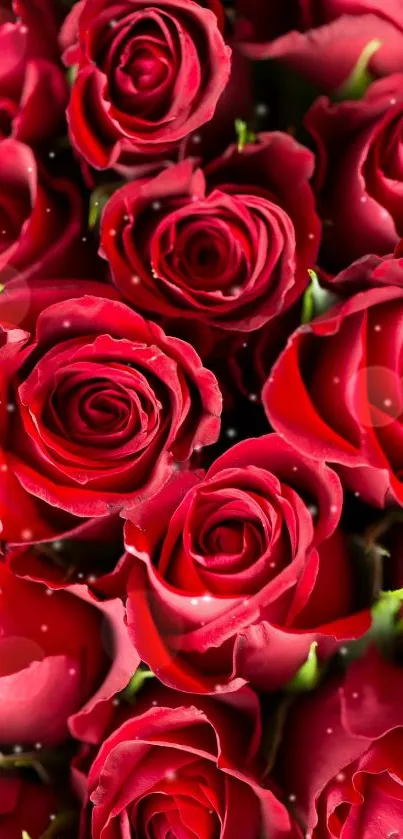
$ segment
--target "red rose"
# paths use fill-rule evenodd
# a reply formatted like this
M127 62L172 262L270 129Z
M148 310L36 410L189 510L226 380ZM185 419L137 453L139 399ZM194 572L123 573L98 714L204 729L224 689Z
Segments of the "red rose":
M307 114L306 125L316 142L318 149L317 187L319 206L324 220L324 259L329 270L336 271L366 253L387 254L393 250L403 232L403 200L401 196L403 175L399 141L403 114L403 75L398 74L373 83L361 100L331 103L323 97L318 99Z
M211 118L229 77L231 49L224 43L219 26L224 22L220 0L197 3L192 0L159 0L152 6L145 0L120 0L112 8L107 0L81 0L72 10L63 28L62 39L66 63L77 68L77 75L72 88L68 114L71 135L74 145L90 164L99 169L130 161L130 153L159 151L162 145L168 148Z
M161 329L116 300L113 289L95 282L46 282L27 290L12 282L0 296L0 332L3 336L0 351L2 374L0 433L1 448L0 517L3 524L3 538L15 542L32 542L71 530L79 524L78 518L102 517L117 514L124 505L159 489L168 480L177 461L187 461L195 447L216 442L220 425L221 397L214 375L204 368L192 347L179 339L167 337Z
M208 166L203 173L190 159L168 169L155 178L134 181L119 189L108 202L103 214L101 232L101 253L109 260L114 280L125 296L141 309L167 317L190 318L226 329L249 331L259 327L288 307L304 290L308 279L307 268L316 262L320 229L308 180L313 173L313 158L310 152L285 133L261 134L257 143L246 147L241 153L232 145L222 157Z
M0 742L2 746L31 745L38 742L46 746L58 744L68 736L68 724L72 734L89 742L98 742L113 715L112 699L117 692L124 689L139 664L138 655L130 642L123 620L123 605L119 599L98 604L83 586L73 586L67 591L54 592L42 585L19 579L4 564L0 564Z
M237 0L238 19L237 24L238 39L247 55L259 59L278 59L319 89L326 92L337 91L349 78L368 45L372 47L368 53L366 68L373 78L403 70L403 13L400 0L351 0L294 0L291 10L280 0L274 0L268 10L266 0Z
M292 839L296 836L286 809L266 782L263 786L264 765L260 751L261 727L258 698L246 689L217 701L158 688L136 702L136 713L127 717L102 745L89 771L87 783L87 800L80 839L123 838L127 836L196 836L202 839L234 839L239 836L245 839Z
M0 777L0 839L21 839L24 830L29 835L29 839L41 839L45 832L52 827L60 805L60 801L49 785L36 783L8 772ZM73 839L74 831L58 827L57 835L61 839Z
M347 839L380 837L398 839L403 831L403 808L402 795L403 773L402 743L403 737L403 676L401 670L372 651L367 657L351 664L343 681L332 680L315 693L300 700L287 718L279 765L279 773L295 810L306 829L304 836L310 839Z
M42 142L61 130L64 122L64 113L68 100L68 87L61 68L53 61L56 43L56 36L53 40L39 28L47 24L51 30L55 24L45 15L52 10L40 3L34 10L35 4L31 0L27 2L14 3L16 15L11 9L0 7L0 53L2 57L0 69L0 139L12 135L15 139L31 144Z
M291 337L286 348L275 365L263 391L263 403L272 426L303 454L334 464L348 486L369 503L379 507L392 502L403 503L402 465L400 439L403 406L401 356L402 332L399 319L403 314L403 290L395 287L372 289L358 294L297 331Z
M340 533L334 534L342 504L341 486L334 472L300 455L275 434L243 441L219 457L204 477L186 474L151 501L132 509L126 529L126 547L133 557L128 583L127 617L129 632L142 660L169 686L193 692L209 692L226 688L233 690L246 681L263 690L275 689L290 679L307 657L311 643L318 641L321 658L335 650L342 638L352 637L368 628L368 615L349 617L354 606L354 589L350 562Z
M81 252L86 253L80 240L83 224L83 205L77 188L71 180L63 177L52 177L27 145L8 138L0 143L0 281L3 285L18 276L20 284L32 279L63 276L78 264Z

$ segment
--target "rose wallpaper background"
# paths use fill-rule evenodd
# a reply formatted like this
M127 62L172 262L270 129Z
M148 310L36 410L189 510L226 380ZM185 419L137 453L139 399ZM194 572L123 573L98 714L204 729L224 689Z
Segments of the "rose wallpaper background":
M0 0L0 839L403 839L403 0Z

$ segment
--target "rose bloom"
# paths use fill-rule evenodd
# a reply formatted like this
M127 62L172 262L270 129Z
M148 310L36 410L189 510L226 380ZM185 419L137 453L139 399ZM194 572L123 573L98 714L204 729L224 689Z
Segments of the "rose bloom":
M1 362L2 366L1 399L0 516L4 539L14 542L32 542L60 535L83 523L83 519L109 517L138 496L144 497L160 489L180 462L188 460L194 448L216 441L220 426L221 396L214 375L204 368L195 351L185 342L166 336L161 328L145 320L118 300L112 287L85 281L46 281L31 288L11 282L0 297Z
M337 271L347 266L351 261L369 253L388 254L394 249L403 233L401 187L403 172L400 154L400 137L403 109L403 75L397 74L370 84L361 100L332 103L324 97L318 99L306 115L306 126L316 142L318 153L316 180L319 207L324 221L324 238L323 265L331 271Z
M375 287L390 286L395 285L403 288L403 275L402 242L397 245L394 254L388 254L382 257L375 254L368 254L355 261L329 280L332 288L341 296L349 296L353 293Z
M162 316L188 318L226 329L249 331L259 327L288 307L304 290L308 279L307 268L315 262L319 245L320 226L309 181L313 171L313 158L310 152L285 133L261 134L257 142L240 151L232 145L222 157L209 165L203 173L190 159L169 168L157 177L133 181L117 191L108 202L103 213L101 229L101 252L109 261L114 281L123 293L139 308Z
M334 464L347 486L365 501L376 506L403 502L401 439L403 403L401 357L402 332L400 322L403 312L403 289L395 287L372 288L353 296L294 333L273 369L263 391L263 402L271 425L302 453Z
M263 0L237 0L237 36L245 53L253 59L277 59L318 89L328 93L336 91L345 84L366 49L371 45L364 63L371 77L378 78L403 69L403 13L400 0L318 0L294 0L288 4L275 0L269 4Z
M211 119L229 77L231 49L225 44L221 31L224 21L220 0L196 3L191 0L159 0L152 6L145 0L120 0L112 8L108 0L81 0L73 8L64 25L61 38L66 64L76 67L76 77L72 87L68 116L72 141L75 147L91 165L99 169L130 161L130 154L156 152L163 147L168 148Z
M127 511L126 548L133 558L127 585L127 620L130 634L142 660L169 686L196 693L236 688L247 680L257 689L274 690L289 680L306 660L312 643L317 642L319 658L325 658L335 651L343 639L357 637L368 628L368 613L354 613L356 592L350 558L341 534L335 530L341 513L342 497L341 484L333 471L292 449L275 434L241 442L219 457L204 476L184 474L156 497Z
M59 798L48 784L36 783L14 773L9 772L0 776L0 839L21 839L25 830L31 839L40 839L53 824L59 808L65 809L65 805ZM59 826L57 835L62 839L74 839L76 832L72 828Z
M17 277L22 285L30 279L64 276L70 271L80 268L81 260L91 265L88 244L80 243L83 229L84 207L77 187L71 179L51 174L27 145L12 139L1 141L0 172L0 283L4 285Z
M403 803L402 796L403 774L402 750L403 740L403 715L402 711L403 681L402 669L383 659L373 650L365 658L350 664L343 680L334 679L309 696L299 699L287 718L279 760L278 773L292 803L293 809L306 829L303 835L309 839L371 839L377 837L388 839L398 839L403 832Z
M46 746L58 744L68 737L68 727L73 735L89 742L99 742L113 714L114 708L112 701L115 694L124 689L139 664L139 658L129 639L123 620L123 604L118 599L99 604L84 586L71 586L68 591L55 592L42 585L19 579L4 564L0 564L0 742L3 748L18 744L29 746L39 742Z
M68 88L62 69L54 62L56 42L55 31L53 40L46 29L46 24L52 32L55 25L51 17L51 5L36 4L29 0L14 3L15 14L9 4L0 3L0 52L2 59L0 70L0 140L10 135L16 139L29 144L36 144L50 138L56 133L60 133L64 123L64 113L68 100ZM41 25L45 27L45 31L40 32ZM40 119L38 119L38 109L40 109Z
M265 764L260 748L262 734L258 698L247 688L217 700L185 695L159 687L138 696L134 712L127 713L102 745L89 770L87 779L75 773L85 802L80 839L124 839L130 835L179 837L196 836L202 839L234 839L237 835L247 839L295 839L297 834L284 805L280 803L269 779L264 778Z

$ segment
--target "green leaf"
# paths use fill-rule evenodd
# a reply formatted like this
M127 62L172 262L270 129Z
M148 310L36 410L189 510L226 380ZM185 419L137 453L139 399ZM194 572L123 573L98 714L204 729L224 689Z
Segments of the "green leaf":
M336 92L335 99L349 99L354 100L361 99L368 87L375 78L368 70L368 66L371 59L375 52L382 46L382 42L378 39L373 39L366 45L350 75L340 88Z
M22 839L31 839L31 838L27 832L23 830L22 833Z
M155 677L154 672L141 665L140 666L131 678L125 689L121 692L120 696L126 701L134 704L137 693L143 688L145 682L149 679Z
M333 293L328 291L320 286L317 274L314 270L308 269L308 273L310 277L311 282L304 294L302 300L301 323L304 324L308 323L316 317L329 309L338 301L338 297Z
M237 137L238 151L242 152L246 144L254 143L256 139L256 135L251 131L249 130L246 122L240 119L235 119L235 129Z
M316 649L317 647L317 642L313 642L311 645L308 656L305 662L298 671L291 681L287 684L285 688L287 692L296 693L310 691L316 687L320 678L320 672Z

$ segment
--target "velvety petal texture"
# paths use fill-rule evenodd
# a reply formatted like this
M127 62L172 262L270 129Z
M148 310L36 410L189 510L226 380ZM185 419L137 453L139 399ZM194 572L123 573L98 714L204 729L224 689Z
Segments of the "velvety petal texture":
M401 704L403 672L399 667L381 658L373 648L364 658L351 664L344 679L331 681L313 695L301 700L296 713L291 711L278 764L278 773L308 834L315 839L351 839L360 836L370 839L377 839L381 836L397 839L403 828L402 788L403 780L401 753L403 738L403 720ZM290 745L294 760L288 761Z
M403 179L402 158L403 75L398 73L372 83L363 97L356 101L330 102L326 97L319 97L306 116L306 125L316 144L318 155L316 178L319 210L324 219L324 243L323 258L324 264L332 273L346 267L352 261L368 253L388 254L394 249L402 235L402 183Z
M220 158L202 170L190 159L168 168L156 177L132 181L117 191L106 205L102 218L101 235L101 253L109 262L114 281L125 296L141 309L168 318L183 317L225 329L248 331L258 328L288 308L304 289L308 280L307 268L315 262L319 245L320 228L309 183L313 170L313 158L309 151L285 134L266 133L241 152L233 146Z
M73 144L90 164L101 170L116 164L129 162L131 154L157 152L162 148L168 148L212 118L219 98L229 78L231 50L222 37L223 12L220 0L210 0L201 3L190 0L159 0L153 6L143 0L117 0L112 5L106 0L81 0L73 8L64 25L61 39L66 63L77 68L67 113Z
M317 641L321 658L330 655L344 639L357 637L369 627L368 613L354 613L354 583L347 549L341 534L336 531L342 504L341 486L334 472L307 459L274 434L242 442L221 455L204 476L185 475L169 484L161 495L130 510L126 531L126 547L133 559L128 581L127 617L130 634L140 656L165 684L188 691L211 692L238 688L245 680L265 691L278 688L291 678L307 657L311 644ZM324 586L329 586L333 596L327 603L323 595Z
M284 806L277 798L271 783L264 780L259 745L261 730L257 697L244 688L235 696L225 697L220 701L188 696L159 688L140 701L135 713L128 715L102 745L89 770L81 839L125 839L133 835L163 838L170 836L196 837L200 839L230 839L238 833L247 839L260 839L264 835L274 839L294 839L298 834Z
M294 333L276 364L263 390L263 402L271 423L289 442L308 455L334 464L345 482L362 499L376 506L403 502L401 447L403 401L402 392L402 337L403 293L401 288L385 286L358 293ZM298 413L289 398L289 388L298 402ZM312 366L307 375L309 361Z
M294 0L286 5L280 0L276 0L268 6L265 0L237 0L237 36L244 53L254 59L274 59L283 63L296 74L322 92L338 92L350 77L369 44L373 45L365 63L372 78L382 77L403 69L402 53L403 39L403 11L399 0L346 0Z
M116 299L112 288L98 283L38 283L31 289L12 282L0 299L0 321L4 316L4 332L9 342L3 346L3 394L1 428L2 464L2 493L0 503L3 537L13 542L31 542L75 529L80 520L115 515L137 497L153 493L168 480L176 464L187 461L195 447L214 442L219 434L221 397L214 375L206 370L192 347L179 339L167 337L160 327L147 321ZM11 328L14 319L22 328ZM53 511L60 510L60 521Z
M123 605L119 599L106 604L98 603L83 586L73 586L62 592L56 592L43 586L17 578L3 563L0 568L0 739L4 748L19 745L29 747L38 742L46 746L54 746L64 741L68 735L68 728L84 741L99 742L108 726L114 710L112 700L116 693L124 689L139 663L138 655L130 642L123 620Z

